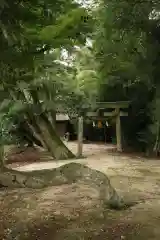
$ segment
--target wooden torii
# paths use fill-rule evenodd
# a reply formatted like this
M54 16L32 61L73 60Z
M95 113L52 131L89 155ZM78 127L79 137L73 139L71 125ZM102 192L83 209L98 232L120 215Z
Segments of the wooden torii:
M127 109L129 106L129 102L127 101L120 101L118 102L98 102L95 104L94 111L90 112L86 111L88 112L84 115L87 117L89 117L93 119L99 119L100 117L104 119L108 117L115 117L116 119L116 131L117 147L117 151L122 152L122 145L121 122L120 117L123 116L128 116L128 113L121 110L123 109ZM83 120L84 116L79 116L78 121L78 146L77 157L82 157L83 147ZM98 116L100 115L99 112L100 110L104 110L107 109L115 109L112 111L105 111L103 114L103 116ZM87 109L89 108L86 106L84 106L85 111Z

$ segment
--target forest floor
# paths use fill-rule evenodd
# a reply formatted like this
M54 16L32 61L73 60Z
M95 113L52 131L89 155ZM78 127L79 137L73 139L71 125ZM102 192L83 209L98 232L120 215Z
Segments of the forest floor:
M103 172L110 178L113 187L127 200L138 201L138 204L131 208L126 210L120 211L109 210L100 204L94 190L82 185L73 184L50 187L40 190L18 189L13 190L1 189L0 192L0 240L12 240L16 239L23 240L101 240L118 240L122 239L129 240L139 240L143 239L150 240L160 240L160 160L143 158L135 155L131 155L119 154L111 150L114 147L101 144L84 144L84 154L85 158L73 160ZM56 162L50 161L44 153L42 158L40 153L31 153L32 157L26 154L24 157L25 163L16 162L8 164L11 167L21 171L29 171L33 170L54 168L72 161L58 161ZM76 143L70 142L66 144L72 151L76 153ZM34 158L32 161L28 158Z

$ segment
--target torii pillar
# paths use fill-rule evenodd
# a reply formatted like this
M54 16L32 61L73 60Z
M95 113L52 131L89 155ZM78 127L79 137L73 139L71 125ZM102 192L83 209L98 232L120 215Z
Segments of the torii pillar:
M78 142L77 157L80 158L81 158L83 154L83 116L80 116L78 119Z
M117 114L116 119L116 131L117 145L117 151L122 152L122 141L121 126L120 114L120 110L118 107L116 110Z

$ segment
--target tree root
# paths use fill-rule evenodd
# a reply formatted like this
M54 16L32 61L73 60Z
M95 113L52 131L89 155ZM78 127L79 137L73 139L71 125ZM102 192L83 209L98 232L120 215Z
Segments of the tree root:
M21 187L26 188L33 188L37 189L42 188L49 186L56 186L64 184L71 184L76 182L80 182L84 184L88 184L95 187L94 188L98 191L100 200L108 204L109 207L115 209L123 207L125 205L121 197L117 193L115 189L112 186L108 177L103 173L85 166L78 163L69 163L57 168L50 170L43 170L28 172L20 172L12 169L4 168L0 173L0 185L11 188L17 188Z

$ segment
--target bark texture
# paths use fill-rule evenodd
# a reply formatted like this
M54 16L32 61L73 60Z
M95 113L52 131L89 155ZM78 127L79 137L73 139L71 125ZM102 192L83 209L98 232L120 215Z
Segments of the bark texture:
M39 95L38 97L37 89L31 89L29 93L31 98L32 98L33 105L38 113L34 112L34 108L32 109L31 107L30 111L26 112L25 117L25 119L28 124L28 126L35 139L37 139L42 146L49 151L53 158L57 160L59 160L64 159L62 160L68 159L75 158L75 156L65 145L61 140L57 134L55 129L56 113L56 112L52 110L49 115L43 108L39 100ZM28 101L24 91L22 91L22 99L24 99L27 103Z
M41 144L44 148L48 150L54 159L59 160L63 160L75 158L75 156L65 145L59 137L56 132L56 131L50 122L45 114L43 114L41 115L36 117L32 123L32 124L29 123L28 125L33 135Z

